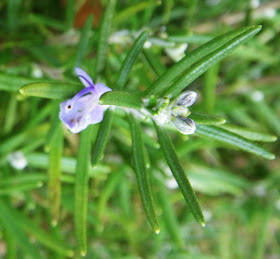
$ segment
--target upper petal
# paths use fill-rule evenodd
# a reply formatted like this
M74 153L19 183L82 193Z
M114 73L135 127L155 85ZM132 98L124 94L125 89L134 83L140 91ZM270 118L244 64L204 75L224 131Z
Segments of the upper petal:
M111 89L103 84L102 83L98 83L94 85L94 88L98 96L99 99L101 95L106 92L111 91Z
M92 80L90 76L84 71L81 69L77 67L75 67L75 72L77 76L78 76L80 80L84 85L86 87L92 87L94 85Z

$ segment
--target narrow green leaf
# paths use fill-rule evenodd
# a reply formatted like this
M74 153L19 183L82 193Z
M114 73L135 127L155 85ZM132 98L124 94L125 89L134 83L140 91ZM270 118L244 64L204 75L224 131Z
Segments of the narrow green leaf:
M7 8L7 12L6 10L7 16L7 27L10 33L11 32L15 32L17 28L19 19L20 7L22 3L22 0L10 0L6 2Z
M102 221L102 217L104 214L104 209L108 200L117 186L120 184L120 179L121 181L124 171L122 167L121 169L115 172L111 173L111 174L107 180L105 185L99 195L99 199L97 205L97 210L96 208L97 213L98 227L100 231L103 231L104 225L104 224Z
M49 157L47 154L41 153L36 153L32 152L34 153L26 154L25 156L28 162L28 165L30 168L43 169L45 170L48 169L49 161ZM69 174L73 174L75 173L76 165L76 159L73 157L62 157L61 162L61 171ZM90 170L90 176L95 176L95 177L99 174L107 174L111 171L109 166L104 165L95 165L93 169Z
M162 209L162 217L165 224L167 230L171 238L171 239L176 245L179 249L183 247L183 243L182 241L183 239L180 234L179 224L178 224L174 210L171 205L169 198L169 194L167 192L163 183L159 180L157 180L158 194L158 198L160 206Z
M234 38L226 44L202 58L188 69L187 71L166 90L165 95L169 95L174 96L178 95L182 90L202 74L211 67L220 61L242 44L251 38L261 30L262 26L255 26Z
M110 91L105 93L100 97L99 102L99 104L104 105L112 105L124 107L137 109L141 109L142 105L141 99L137 96L127 93L129 92L119 91Z
M16 122L17 106L17 101L15 93L10 95L10 100L9 100L4 122L3 131L4 134L8 134L13 128L14 123Z
M57 128L51 143L50 148L49 158L48 181L48 197L50 213L52 225L56 226L59 219L60 212L61 194L61 168L60 170L61 165L61 161L63 149L63 134L61 125L59 124Z
M66 10L65 15L65 25L68 30L71 29L75 16L75 0L67 0Z
M253 143L235 134L220 128L214 126L198 125L197 124L196 133L199 135L207 137L230 145L240 149L248 152L262 157L271 160L275 158L275 155L267 151Z
M56 135L56 133L59 127L61 127L61 122L58 115L59 113L59 104L60 100L55 100L51 102L50 102L52 110L51 113L51 122L49 130L46 137L45 142L44 150L47 152L49 152L51 148L52 142L53 144L53 139Z
M13 176L6 177L2 178L0 184L0 188L7 186L12 188L14 186L28 183L32 183L34 182L36 183L41 182L46 180L47 178L45 174L32 174L28 173L28 174Z
M119 12L117 16L114 19L113 24L116 26L124 22L125 21L129 20L129 18L135 16L139 12L146 9L147 8L158 5L162 2L160 1L142 1L140 2L135 4Z
M60 83L52 82L36 82L38 83L33 83L27 84L21 87L20 89L20 93L27 96L33 96L46 98L53 99L64 99L74 95L75 94L81 89L81 85L79 84L67 83L58 82Z
M126 57L125 61L122 64L122 66L118 73L117 80L115 84L115 89L123 89L126 82L128 78L128 75L136 59L140 53L143 47L143 45L147 39L148 35L149 35L149 31L143 31L140 35L136 40L130 50Z
M265 122L278 137L280 134L280 122L278 114L265 100L253 101L255 100L250 100L251 105L254 107L252 110L255 114L255 116L256 116Z
M113 119L113 111L109 109L105 111L104 117L101 123L98 131L93 149L92 156L92 165L94 166L102 159L104 151L108 138L112 123Z
M90 126L83 130L80 134L77 162L76 172L75 187L75 206L74 217L75 231L78 251L82 256L86 255L87 249L87 229L86 225L87 215L88 191L88 181L90 152L91 147L92 127Z
M277 137L274 135L258 132L253 130L241 127L231 124L226 124L218 126L223 129L236 134L237 135L242 136L242 137L253 141L268 142L273 142L277 140Z
M206 72L204 76L203 95L203 99L204 111L206 111L210 113L212 113L214 108L215 102L216 92L216 88L218 76L219 68L219 63L212 67L207 71Z
M166 70L166 69L160 62L159 57L154 54L153 52L148 50L149 49L144 49L143 52L144 60L146 64L147 64L149 68L157 77L163 74Z
M163 74L149 87L145 93L145 95L158 95L167 89L171 82L175 79L193 64L207 55L216 50L234 38L243 33L254 27L243 27L245 28L240 28L222 35L217 37L205 44L196 49L187 55L177 63L175 64Z
M8 259L16 259L17 257L17 249L15 239L12 234L8 231L4 231L4 235L3 240L5 240L6 250L5 258Z
M42 181L33 181L35 182L26 183L22 183L17 185L11 186L4 186L0 187L0 195L14 195L25 191L29 191L42 187L43 184Z
M40 227L34 224L34 222L15 209L13 208L8 208L0 199L0 203L1 213L3 205L6 208L4 208L8 217L13 223L10 224L14 225L18 225L20 229L21 229L34 237L38 242L54 251L55 251L66 256L73 256L73 251L59 241L48 233L44 231L42 231ZM33 257L36 258L42 258L40 257ZM17 234L14 237L16 238ZM32 247L33 249L33 244Z
M222 117L221 116L208 114L197 112L192 111L189 117L194 120L196 124L214 125L218 125L223 124L226 122L226 119Z
M51 28L54 29L62 31L66 30L65 29L65 25L58 20L50 17L36 14L32 13L29 13L28 18L28 19L31 23L35 23L37 25L41 26L43 25Z
M12 74L8 74L1 72L0 73L0 90L2 90L12 92L18 92L22 85L38 82L39 79L42 82L47 82L51 83L52 81L48 79L29 78L27 77L17 76Z
M182 167L176 154L175 148L170 138L166 132L163 127L160 126L155 122L153 120L155 128L157 132L159 142L168 165L170 168L187 203L194 217L201 226L205 226L205 221L199 204L196 196L186 175Z
M15 238L16 244L19 245L26 255L28 255L32 258L41 258L39 251L36 247L30 243L28 239L21 230L18 226L16 220L13 220L12 216L9 212L9 209L7 205L0 199L0 212L1 210L0 217L1 224L5 229L7 232Z
M106 52L108 42L108 38L110 34L111 31L112 19L116 3L116 0L109 0L107 4L107 6L101 21L100 28L100 32L98 44L97 48L96 61L96 73L98 76L103 69L104 69Z
M124 135L129 135L130 137L130 127L128 121L123 118L119 116L115 116L114 119L114 124L116 125L118 133L119 132L120 132ZM160 145L150 136L146 134L143 135L143 140L144 144L151 147L155 149L159 149L160 147Z
M93 17L92 15L89 15L82 29L80 36L80 40L78 45L77 48L76 58L75 63L75 67L79 67L87 49L89 40L91 27L92 23Z
M133 114L129 114L129 118L131 130L132 144L132 152L134 169L137 177L137 181L140 194L143 206L147 217L153 230L154 230L157 235L160 231L158 220L154 208L154 203L151 190L147 169L145 163L144 149L144 145L142 139L142 131L140 123L137 119L135 119Z

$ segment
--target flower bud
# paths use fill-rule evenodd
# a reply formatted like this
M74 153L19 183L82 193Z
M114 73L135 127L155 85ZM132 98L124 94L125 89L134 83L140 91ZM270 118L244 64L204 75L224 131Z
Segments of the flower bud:
M178 117L174 117L173 122L174 126L176 127L178 131L185 135L193 134L194 133L196 129L196 125L194 121L191 119L187 117L177 116Z
M196 100L197 96L197 93L193 91L186 91L184 92L177 98L175 102L176 102L176 105L181 106L188 107L192 105Z

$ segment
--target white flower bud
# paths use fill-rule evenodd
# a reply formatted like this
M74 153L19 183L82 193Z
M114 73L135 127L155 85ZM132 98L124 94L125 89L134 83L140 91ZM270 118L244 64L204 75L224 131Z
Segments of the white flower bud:
M187 108L183 106L173 106L171 110L172 116L173 114L176 118L176 116L181 116L185 117L190 115L191 113L188 108Z
M185 135L193 134L194 133L196 129L196 125L194 121L191 119L187 117L177 116L178 117L174 117L173 122L174 126L176 127L178 131Z
M12 153L10 153L7 157L7 159L11 166L16 169L20 170L24 169L27 165L27 161L23 153L19 151Z
M176 105L181 106L189 107L190 106L196 101L197 97L197 93L193 91L187 91L183 92L176 100L175 99Z

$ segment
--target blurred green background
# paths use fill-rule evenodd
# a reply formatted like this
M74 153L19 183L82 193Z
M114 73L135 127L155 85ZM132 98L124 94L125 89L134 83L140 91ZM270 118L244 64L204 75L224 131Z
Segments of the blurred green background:
M50 192L48 173L55 164L49 163L63 145L56 141L54 151L50 153L52 125L57 122L58 101L20 95L19 88L26 83L47 80L79 83L73 72L73 67L78 66L86 70L95 81L101 81L113 89L117 74L135 37L144 29L150 29L150 36L132 69L127 85L128 91L143 90L156 79L154 71L161 73L194 49L218 35L243 26L252 25L264 25L262 31L192 83L189 88L198 93L197 110L223 116L229 123L280 136L280 79L280 43L279 39L280 23L280 1L236 0L207 0L117 1L113 13L111 29L105 43L107 47L105 60L97 61L96 51L98 47L105 10L109 3L105 0L46 0L42 1L22 0L1 0L0 5L0 235L0 258L67 258L75 249L74 220L74 176L78 145L78 135L63 130L64 137L63 156L61 163L61 212L53 212L49 200ZM279 142L261 144L276 155L276 159L269 161L211 140L171 132L178 156L196 192L206 220L205 229L195 222L157 145L155 133L149 125L144 124L144 131L147 137L152 187L161 228L160 235L155 235L149 225L142 207L135 175L131 167L131 143L129 129L126 119L119 110L120 116L115 116L103 159L90 171L88 202L87 230L88 258L280 258L280 190ZM52 226L52 213L59 214L57 226ZM93 125L93 135L97 132L99 125ZM74 258L80 258L76 252Z

